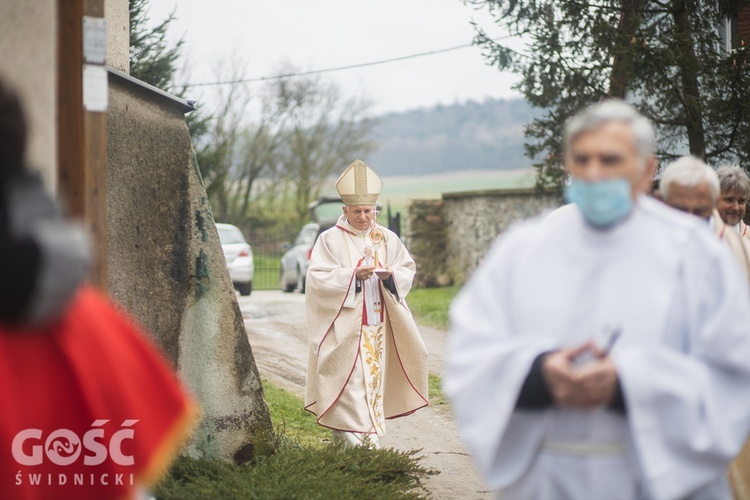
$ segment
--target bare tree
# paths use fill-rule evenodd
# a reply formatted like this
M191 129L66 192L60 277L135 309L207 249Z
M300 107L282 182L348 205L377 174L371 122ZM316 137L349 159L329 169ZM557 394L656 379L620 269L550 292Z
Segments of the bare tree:
M243 129L239 137L238 150L238 162L236 170L236 183L234 187L236 194L236 215L241 218L247 215L259 179L273 179L278 176L279 152L282 141L282 131L287 110L284 103L277 103L270 89L266 88L260 99L260 110ZM270 184L266 183L264 187L268 188Z
M196 155L207 193L217 220L228 220L232 211L231 206L234 177L233 168L237 161L237 154L241 128L246 116L251 99L251 95L246 86L239 84L218 86L215 109L208 124L208 130L200 144L196 145ZM216 65L214 71L217 79L228 81L240 80L244 76L245 64L236 57L220 60Z
M346 98L339 87L316 76L306 76L278 80L273 84L275 99L278 107L284 110L283 124L280 130L282 143L279 162L282 174L294 191L296 213L302 218L306 216L309 203L319 197L322 189L329 177L343 168L356 158L372 150L375 144L369 139L375 122L369 114L370 104L366 99L359 97ZM297 72L293 69L287 73Z
M317 76L283 77L270 81L258 92L251 95L245 83L240 82L244 73L244 65L236 57L217 64L216 75L218 80L236 82L220 86L217 105L204 140L198 151L198 160L215 218L244 227L255 202L269 198L269 189L279 189L281 195L276 202L293 204L293 212L301 219L306 218L309 203L319 197L322 189L329 177L359 156L372 150L373 144L369 138L375 121L369 115L370 103L362 97L346 98L338 86ZM280 76L299 72L297 68L285 64Z

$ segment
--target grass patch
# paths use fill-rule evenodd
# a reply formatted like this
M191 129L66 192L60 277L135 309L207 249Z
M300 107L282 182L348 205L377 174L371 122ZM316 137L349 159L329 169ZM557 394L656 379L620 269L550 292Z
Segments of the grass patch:
M449 401L445 395L442 390L442 381L440 377L431 373L428 376L428 381L429 397L430 405L437 406L447 405Z
M289 440L294 441L302 446L319 447L332 443L330 430L318 425L315 416L311 413L305 410L303 401L294 394L274 385L266 380L263 380L264 393L272 421L280 434Z
M410 290L407 300L409 307L419 322L426 325L444 329L448 329L449 319L449 308L450 304L460 289L457 285L452 287L434 288L418 288Z
M276 290L280 289L280 274L281 266L280 255L264 255L254 254L254 262L255 270L253 280L253 288L257 290Z
M345 449L330 442L330 431L318 426L313 415L303 409L302 399L264 380L264 390L273 422L277 429L277 452L269 457L259 457L256 463L237 465L213 459L193 459L181 456L173 465L168 475L159 483L154 493L160 499L246 498L251 499L418 499L427 498L428 493L423 486L424 479L437 473L421 466L417 455L420 451L401 452L390 449L372 450L361 448Z

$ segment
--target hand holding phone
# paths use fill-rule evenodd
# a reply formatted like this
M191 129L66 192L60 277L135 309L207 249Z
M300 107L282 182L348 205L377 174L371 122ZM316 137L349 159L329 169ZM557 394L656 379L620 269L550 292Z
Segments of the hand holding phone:
M584 350L571 361L574 366L582 366L595 360L607 356L622 333L620 328L611 328L607 327L600 330L589 343L588 347Z

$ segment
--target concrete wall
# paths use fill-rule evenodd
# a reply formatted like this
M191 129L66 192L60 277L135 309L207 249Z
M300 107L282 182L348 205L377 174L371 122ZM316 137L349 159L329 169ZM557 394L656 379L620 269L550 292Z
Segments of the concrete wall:
M57 154L57 138L56 134L57 106L56 94L57 6L56 0L13 0L0 2L0 76L18 90L23 101L30 127L29 145L26 157L31 167L41 172L47 186L52 191L56 190Z
M129 9L127 0L105 0L104 4L107 35L107 65L125 73L129 73Z
M26 156L31 167L40 172L48 189L55 193L57 186L57 38L58 33L57 16L57 0L8 0L0 3L0 77L15 87L21 96L30 125L29 146ZM129 70L129 13L127 0L105 0L108 48L107 61L110 66L125 72Z
M417 285L422 286L444 286L451 283L463 284L477 267L497 236L513 223L560 206L562 201L559 195L542 194L530 189L514 190L480 191L460 193L446 193L440 202L415 201L410 205L407 226L407 243L417 264Z
M180 375L201 403L205 416L187 451L192 455L230 459L262 452L273 432L259 378L235 294L225 264L213 218L196 163L182 111L169 99L110 74L110 107L107 117L108 162L109 288L111 295L139 319L152 334Z

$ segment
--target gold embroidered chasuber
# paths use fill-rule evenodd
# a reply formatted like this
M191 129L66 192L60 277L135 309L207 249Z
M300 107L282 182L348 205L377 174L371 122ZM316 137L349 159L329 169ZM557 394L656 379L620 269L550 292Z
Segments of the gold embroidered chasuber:
M385 420L405 416L427 405L427 352L405 299L411 288L416 265L397 235L374 220L368 229L355 229L343 214L335 226L320 235L312 251L307 279L306 302L309 330L309 352L305 408L316 415L318 424L333 429L334 439L348 446L378 446L378 438L386 433ZM362 161L355 161L344 173L336 184L344 202L349 205L373 205L383 183ZM379 268L375 272L356 276L359 266Z

